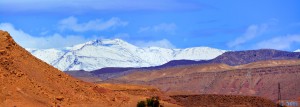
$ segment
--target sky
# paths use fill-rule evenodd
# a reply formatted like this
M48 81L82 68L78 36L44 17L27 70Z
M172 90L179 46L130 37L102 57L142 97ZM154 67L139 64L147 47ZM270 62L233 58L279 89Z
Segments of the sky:
M300 0L201 0L0 0L0 29L8 31L19 44L26 48L44 49L51 48L61 48L78 44L97 39L113 39L118 38L140 47L145 47L154 46L166 48L184 48L204 46L226 50L242 50L265 49L276 49L289 51L293 51L300 48Z

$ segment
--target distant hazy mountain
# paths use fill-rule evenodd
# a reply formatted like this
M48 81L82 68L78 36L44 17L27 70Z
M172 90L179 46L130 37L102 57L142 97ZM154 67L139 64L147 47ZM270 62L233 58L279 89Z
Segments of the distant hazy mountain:
M169 67L181 65L203 64L220 63L221 63L233 66L250 63L258 61L273 60L285 60L296 59L300 59L300 53L298 52L291 52L278 50L270 49L258 49L260 50L255 50L237 51L229 51L224 53L213 59L209 60L198 61L188 60L174 60L169 62L162 65L160 66L165 67Z
M197 47L182 49L171 49L155 47L151 47L143 48L135 46L124 41L119 39L105 40L98 40L90 41L86 43L76 45L72 47L67 47L63 49L44 49L40 50L32 49L26 49L30 52L35 56L48 63L59 69L64 71L75 70L84 70L89 71L107 67L145 67L156 66L164 64L172 60L207 60L212 59L224 53L226 51L207 47Z

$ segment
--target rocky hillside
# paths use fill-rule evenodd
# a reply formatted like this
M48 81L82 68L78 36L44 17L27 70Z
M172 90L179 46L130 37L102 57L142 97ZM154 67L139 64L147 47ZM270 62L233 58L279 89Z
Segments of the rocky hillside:
M102 107L114 106L116 107L121 105L126 106L135 106L138 101L145 99L145 97L141 96L134 96L123 92L119 92L94 84L88 83L78 80L51 66L37 58L33 56L27 51L16 43L8 33L9 32L0 31L0 98L0 107L11 107L15 106L20 107L31 107L35 106L41 107L60 106L65 107L69 106L82 107L89 107L93 106Z
M109 99L115 95L109 95L106 90L102 88L95 85L83 82L79 80L73 78L67 75L53 67L34 57L28 52L17 44L14 41L8 33L0 30L0 83L1 87L0 92L0 105L11 106L50 106L59 105L63 106L81 104L78 102L83 102L87 104L92 103L105 104L109 104Z
M175 67L158 70L149 71L147 72L139 71L113 79L109 80L105 82L122 83L126 83L143 84L148 85L155 86L168 93L173 95L184 94L218 94L241 95L245 95L260 96L271 99L274 101L277 99L277 91L278 83L280 83L282 87L282 98L285 99L290 99L290 100L298 98L300 95L300 77L300 60L272 60L270 61L265 61L252 63L244 65L235 66L231 66L224 64L210 64Z

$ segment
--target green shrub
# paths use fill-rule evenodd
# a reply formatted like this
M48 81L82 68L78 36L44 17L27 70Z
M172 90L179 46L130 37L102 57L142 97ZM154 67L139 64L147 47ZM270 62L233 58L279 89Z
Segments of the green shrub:
M147 98L146 101L139 101L137 105L137 107L161 107L159 100L159 97L153 97L151 98Z
M137 107L146 107L146 102L144 101L139 101L137 105Z

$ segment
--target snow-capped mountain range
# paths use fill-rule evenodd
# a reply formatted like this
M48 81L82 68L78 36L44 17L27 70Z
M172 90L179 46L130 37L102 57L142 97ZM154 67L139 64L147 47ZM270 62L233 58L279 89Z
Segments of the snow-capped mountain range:
M179 60L183 59L190 60L207 60L212 59L220 55L226 51L207 47L197 47L182 49L171 49L155 47L151 47L143 48L135 46L124 41L120 39L114 39L110 40L106 39L107 40L98 40L90 41L86 43L64 48L65 49L26 49L33 55L51 65L63 71L78 70L84 70L89 71L99 69L106 67L145 67L156 66L161 65L168 62L172 60Z

